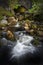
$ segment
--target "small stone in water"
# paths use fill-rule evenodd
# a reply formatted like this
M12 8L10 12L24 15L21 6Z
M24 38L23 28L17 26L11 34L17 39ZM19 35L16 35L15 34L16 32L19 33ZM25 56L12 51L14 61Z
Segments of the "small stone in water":
M1 41L1 46L7 45L7 39L6 38L2 38Z

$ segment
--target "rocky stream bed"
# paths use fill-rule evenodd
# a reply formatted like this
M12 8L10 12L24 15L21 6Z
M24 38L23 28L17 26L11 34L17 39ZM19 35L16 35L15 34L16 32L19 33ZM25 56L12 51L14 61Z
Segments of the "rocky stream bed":
M23 17L25 16L19 15L19 17L16 15L17 18L13 17L9 17L6 19L5 15L3 20L2 20L0 24L0 64L3 65L3 64L4 62L4 64L5 65L6 65L7 62L7 65L29 65L27 64L32 65L43 65L43 24L39 24L41 23L33 20L30 20L26 18ZM5 59L4 61L2 60ZM2 64L1 62L3 62Z

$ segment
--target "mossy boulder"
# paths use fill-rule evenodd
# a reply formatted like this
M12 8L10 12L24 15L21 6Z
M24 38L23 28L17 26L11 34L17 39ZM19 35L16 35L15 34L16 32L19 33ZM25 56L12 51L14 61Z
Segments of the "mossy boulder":
M24 6L20 6L16 9L14 8L15 13L19 13L17 12L22 13L23 13L27 10Z

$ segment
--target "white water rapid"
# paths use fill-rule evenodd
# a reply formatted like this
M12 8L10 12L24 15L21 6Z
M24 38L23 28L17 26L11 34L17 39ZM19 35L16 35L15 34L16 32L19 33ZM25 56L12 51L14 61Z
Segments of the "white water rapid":
M25 34L21 33L19 36L19 40L18 38L17 43L15 46L12 50L11 55L12 53L12 58L15 57L19 58L21 56L26 54L27 53L33 53L35 49L35 48L31 43L31 42L34 38L31 36L29 36Z

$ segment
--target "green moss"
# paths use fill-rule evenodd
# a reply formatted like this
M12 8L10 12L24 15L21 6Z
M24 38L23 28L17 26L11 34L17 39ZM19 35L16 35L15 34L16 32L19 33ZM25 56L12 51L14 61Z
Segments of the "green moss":
M5 8L1 7L0 8L0 20L2 20L4 15L9 16L13 16L15 15L11 12L6 10Z
M0 20L4 19L3 18L2 14L1 16L0 14Z
M38 2L37 0L37 4L36 1L33 5L31 9L29 9L29 12L34 14L33 17L33 19L41 21L42 19L43 21L43 2L39 2L41 1ZM38 14L38 18L37 16Z
M36 37L35 35L33 44L36 46L40 45L39 44L39 40L37 35Z
M12 4L9 6L13 9L19 9L17 8L21 5L17 4Z
M34 45L38 46L39 42L37 39L35 39L34 44Z

